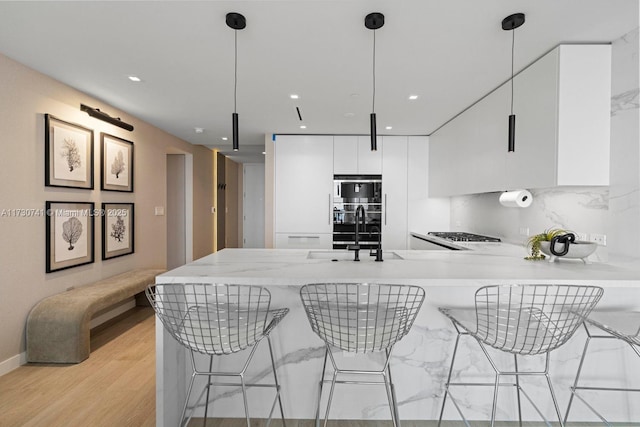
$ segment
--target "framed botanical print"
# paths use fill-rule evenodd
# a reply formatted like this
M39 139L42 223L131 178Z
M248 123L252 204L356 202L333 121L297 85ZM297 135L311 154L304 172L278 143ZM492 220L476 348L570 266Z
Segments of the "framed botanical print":
M101 133L101 189L105 190L127 192L133 192L133 175L134 171L133 166L134 153L133 151L134 147L133 142L122 139L105 133Z
M134 253L134 203L102 203L102 260L109 259Z
M46 272L48 273L94 262L94 202L62 202L46 201Z
M93 157L94 135L93 130L71 123L63 121L49 114L45 114L45 186L78 188L85 189L93 189Z

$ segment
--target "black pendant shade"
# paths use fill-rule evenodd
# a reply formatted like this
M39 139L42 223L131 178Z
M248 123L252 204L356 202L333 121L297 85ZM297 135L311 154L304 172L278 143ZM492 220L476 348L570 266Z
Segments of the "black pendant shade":
M371 151L377 151L377 141L376 120L376 114L371 112L370 117L370 124L371 146Z
M372 112L370 115L370 125L371 147L371 151L377 151L377 132L375 108L375 91L376 87L375 72L376 57L375 38L375 31L384 25L384 15L378 12L374 12L367 15L364 22L367 29L374 30L373 41L373 80L372 103Z
M512 115L509 115L508 126L508 152L514 152L515 150L515 125L516 117L514 114L510 114Z
M237 30L243 30L246 26L246 19L242 14L233 12L226 15L226 23L231 29L235 30L234 39L234 111L232 114L232 133L233 151L239 151L239 117L236 111L237 99Z
M232 118L233 148L234 152L239 150L239 145L238 124L238 114L234 112L233 114L232 112Z
M508 152L515 152L515 130L516 118L513 113L514 83L514 57L515 35L515 29L523 25L525 21L525 15L522 13L515 13L504 18L501 24L502 29L506 31L512 31L511 69L511 108L508 123Z

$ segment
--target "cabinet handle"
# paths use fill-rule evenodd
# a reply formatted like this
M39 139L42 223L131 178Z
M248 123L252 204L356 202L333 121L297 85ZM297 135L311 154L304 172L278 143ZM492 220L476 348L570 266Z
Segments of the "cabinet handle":
M328 225L331 225L333 220L332 210L332 206L331 193L329 193L328 196Z
M291 239L318 239L321 237L319 236L313 236L295 235L289 235L288 238Z
M385 192L384 201L384 225L387 225L387 195Z

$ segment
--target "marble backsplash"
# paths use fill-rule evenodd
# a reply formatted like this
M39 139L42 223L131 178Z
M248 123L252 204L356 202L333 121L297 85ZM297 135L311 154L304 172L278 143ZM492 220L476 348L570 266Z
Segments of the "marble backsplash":
M612 45L612 103L611 126L611 152L610 156L611 168L610 180L609 221L610 226L608 247L611 257L640 257L640 143L639 56L639 30L635 30L614 41Z

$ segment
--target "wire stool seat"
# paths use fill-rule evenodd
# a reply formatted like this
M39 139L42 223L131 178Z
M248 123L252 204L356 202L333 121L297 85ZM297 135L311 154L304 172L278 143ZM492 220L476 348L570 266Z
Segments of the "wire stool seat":
M316 426L319 426L320 407L324 382L331 382L323 425L327 425L335 384L380 384L385 386L393 424L396 427L400 425L395 388L391 378L390 359L393 346L409 332L424 300L425 291L419 286L355 283L319 283L302 286L300 296L312 330L326 343L322 373L319 384L319 392L316 410ZM332 350L363 354L367 353L384 352L384 362L380 370L339 369ZM382 381L349 381L337 379L345 375L382 376ZM332 380L325 379L328 358L331 362L333 371Z
M531 284L533 285L505 285L480 287L475 294L475 309L439 308L441 312L450 319L457 333L452 359L446 384L438 426L441 422L448 396L467 426L469 425L457 402L451 394L450 386L494 386L491 426L495 425L498 391L500 386L506 385L516 387L519 419L522 423L521 394L525 396L545 422L550 425L544 416L520 385L519 376L541 375L545 377L560 425L564 426L549 374L549 353L563 345L574 333L602 296L603 291L601 287L590 286ZM451 382L452 374L460 337L467 334L476 340L495 372L495 379L493 383L475 383ZM518 371L518 356L535 356L545 355L545 369L538 371ZM488 351L487 346L513 355L515 369L508 371L500 370ZM501 376L515 376L515 383L500 383Z
M207 384L194 405L194 409L198 406L206 390L204 419L206 424L210 391L211 386L240 386L242 390L247 427L251 427L246 392L246 387L269 387L275 389L275 396L267 423L269 425L277 402L279 406L284 426L284 415L270 335L273 330L289 311L287 308L271 310L270 306L271 296L267 289L259 286L203 283L172 283L151 285L146 289L145 293L158 318L168 333L189 351L193 371L180 419L180 426L186 426L193 415L185 417L196 376L207 376ZM245 382L245 373L261 340L266 337L268 344L275 384L250 384ZM213 371L213 358L240 352L246 349L251 350L240 372L221 372ZM209 356L208 369L201 369L196 365L195 352ZM212 383L212 377L239 377L240 383Z
M588 318L584 319L583 325L587 336L573 386L571 388L571 394L565 416L564 422L567 422L572 405L575 396L580 400L607 426L612 426L607 419L602 415L577 392L578 390L597 391L640 392L640 389L634 388L579 386L579 380L583 367L587 352L591 339L617 339L628 345L639 358L640 356L640 312L617 312L593 311ZM590 326L605 333L604 335L594 333L590 330Z

